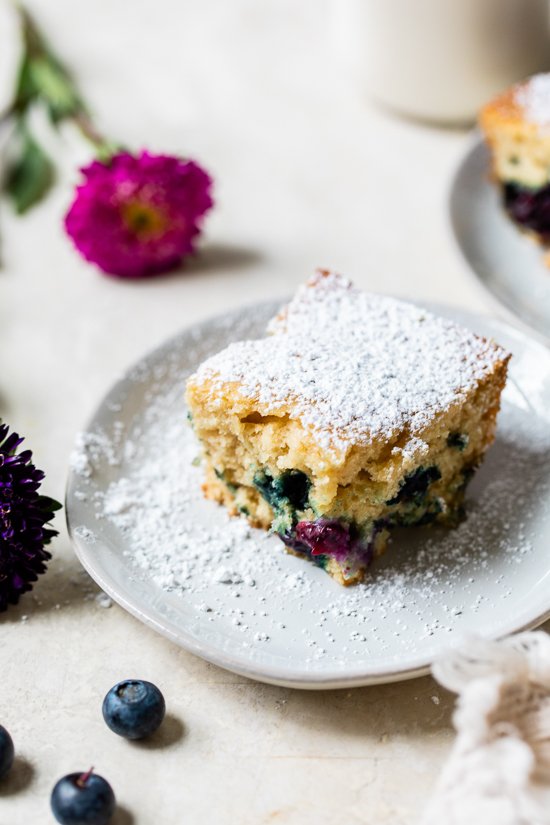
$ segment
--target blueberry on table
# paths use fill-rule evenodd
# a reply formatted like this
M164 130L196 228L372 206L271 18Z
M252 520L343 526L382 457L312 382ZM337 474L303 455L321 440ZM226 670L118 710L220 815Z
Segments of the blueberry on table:
M148 736L155 732L162 722L165 714L165 700L160 690L152 683L142 680L125 680L114 686L107 694L103 702L102 710L104 719L109 728L119 735L129 739L140 739Z
M113 791L109 783L102 777L96 774L91 769L87 772L80 772L68 774L60 779L53 788L50 801L52 811L57 821L63 825L108 825L115 810L116 802Z
M14 758L14 747L12 738L6 729L0 725L0 780L4 778L9 772L13 764Z

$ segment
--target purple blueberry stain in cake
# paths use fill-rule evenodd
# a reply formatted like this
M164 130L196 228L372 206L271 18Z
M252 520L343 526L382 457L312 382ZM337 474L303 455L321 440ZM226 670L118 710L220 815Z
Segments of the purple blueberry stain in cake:
M441 471L434 465L426 468L420 467L406 477L402 483L396 495L385 503L392 505L408 502L420 505L430 485L441 478Z
M301 521L296 525L295 534L298 541L307 546L313 556L322 555L332 556L341 561L349 554L356 540L351 538L350 524L340 521L321 518L313 522Z
M507 183L503 188L504 202L507 211L514 221L523 227L539 234L545 243L550 242L550 185L535 190L523 187L515 183Z
M284 513L290 509L292 517L298 511L303 511L309 506L309 494L311 482L305 473L294 469L285 471L277 477L273 477L269 471L263 469L254 475L253 483L255 487L276 513Z
M304 521L298 522L293 530L279 534L282 541L295 552L308 557L319 566L324 567L328 558L334 558L340 563L348 563L350 567L355 565L366 567L371 562L373 555L373 540L380 528L375 527L367 542L361 538L355 526L343 521L332 519L320 518L312 522Z
M297 539L293 531L287 530L287 531L278 533L279 537L286 546L294 553L305 557L312 561L315 565L324 569L329 556L323 555L319 555L313 556L311 552L311 548Z
M467 434L458 432L450 432L446 440L447 446L454 448L462 452L465 450L469 442L469 438Z

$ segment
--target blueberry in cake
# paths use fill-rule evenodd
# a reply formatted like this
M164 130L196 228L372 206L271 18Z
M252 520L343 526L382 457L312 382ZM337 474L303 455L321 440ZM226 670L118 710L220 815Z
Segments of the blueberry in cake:
M270 323L265 338L235 343L205 361L188 381L186 395L193 427L202 445L205 470L204 495L247 517L253 525L276 531L290 552L310 559L344 585L361 581L372 558L384 550L392 527L437 522L453 525L461 514L465 488L494 437L501 392L505 383L509 354L493 342L477 336L458 325L415 306L386 297L362 292L341 276L320 270Z
M493 175L501 188L504 206L512 219L544 247L550 246L550 74L538 74L520 84L514 85L485 106L480 113L480 125L491 151ZM550 256L546 261L550 265Z

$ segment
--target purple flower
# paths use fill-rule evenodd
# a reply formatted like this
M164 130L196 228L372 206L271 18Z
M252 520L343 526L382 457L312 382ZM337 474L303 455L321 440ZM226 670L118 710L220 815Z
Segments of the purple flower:
M17 449L23 440L15 433L9 434L8 426L0 423L0 612L6 610L9 604L16 604L23 593L31 589L38 576L46 570L45 562L52 557L44 548L58 532L44 526L53 519L54 511L62 507L57 502L37 493L45 474L32 464L32 451L25 450L18 453Z
M212 179L197 163L166 155L153 155L145 151L138 155L126 153L115 154L107 163L95 161L81 170L86 180L77 187L75 198L65 218L65 228L81 255L107 273L124 278L138 278L168 271L178 266L184 257L193 251L194 240L200 232L203 215L214 205L210 194Z

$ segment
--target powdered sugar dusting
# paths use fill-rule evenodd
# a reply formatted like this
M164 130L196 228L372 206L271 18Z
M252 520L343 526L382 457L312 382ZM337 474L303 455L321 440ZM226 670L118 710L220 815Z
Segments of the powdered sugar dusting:
M71 519L78 541L100 558L104 547L117 548L125 580L133 578L142 603L154 604L158 614L190 632L201 644L258 662L296 663L297 670L312 672L343 672L395 662L400 666L420 652L428 658L456 632L489 628L497 612L514 615L521 607L523 595L535 588L545 557L539 535L550 528L550 428L525 405L525 399L512 382L507 389L496 442L471 489L467 519L457 530L419 529L397 533L385 557L376 562L366 583L346 590L314 565L286 554L279 539L249 527L243 519L230 519L223 508L203 499L200 489L202 473L196 462L198 447L186 421L182 398L187 371L230 335L249 334L262 328L263 318L250 319L239 329L209 327L202 338L191 332L150 365L134 370L132 387L110 402L109 419L81 438L73 460L73 490L79 494L71 505ZM533 563L535 548L541 559L539 566Z
M550 73L544 73L535 75L529 79L526 83L518 87L515 93L515 100L522 108L525 116L527 120L542 127L550 126Z
M357 290L347 280L336 275L319 273L270 324L272 335L264 339L234 343L204 363L191 380L200 383L207 379L212 382L213 397L222 393L227 382L237 382L240 393L258 403L263 414L289 414L310 428L316 441L326 448L346 449L352 443L368 443L376 438L393 439L406 429L414 439L433 421L434 416L461 400L493 370L496 363L507 356L503 349L456 324L410 304Z

